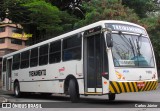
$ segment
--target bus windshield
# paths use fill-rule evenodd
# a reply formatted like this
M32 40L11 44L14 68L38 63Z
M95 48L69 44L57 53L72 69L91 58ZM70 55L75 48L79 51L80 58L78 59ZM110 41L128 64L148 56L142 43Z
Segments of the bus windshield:
M149 39L140 35L136 35L118 34L112 34L113 42L112 52L113 58L114 63L115 67L154 67L154 58L151 47Z

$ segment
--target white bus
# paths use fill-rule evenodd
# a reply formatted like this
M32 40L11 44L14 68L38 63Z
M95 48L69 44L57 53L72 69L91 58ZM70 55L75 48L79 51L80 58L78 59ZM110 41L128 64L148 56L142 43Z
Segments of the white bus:
M31 92L49 94L53 94L53 93L70 95L71 101L74 102L78 102L80 95L108 95L109 100L114 100L116 94L124 93L129 92L137 92L154 90L157 88L158 82L156 63L152 46L148 35L145 29L139 25L127 22L122 21L110 20L104 20L89 25L84 27L59 36L15 52L8 54L3 57L3 65L2 78L3 90L9 90L13 91L16 97L19 97L26 92Z

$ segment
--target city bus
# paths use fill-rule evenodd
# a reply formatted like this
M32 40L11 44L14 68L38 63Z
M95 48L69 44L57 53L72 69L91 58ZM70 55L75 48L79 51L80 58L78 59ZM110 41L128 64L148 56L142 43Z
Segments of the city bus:
M124 21L110 20L103 20L98 22L91 24L75 30L50 39L28 47L12 53L3 56L2 65L2 80L3 90L8 90L13 91L16 97L20 97L26 93L55 94L60 94L69 95L71 102L78 102L81 95L87 96L90 95L108 95L108 100L115 100L116 94L132 92L138 92L154 90L158 87L158 78L155 58L153 48L149 37L146 31L142 26L132 23Z

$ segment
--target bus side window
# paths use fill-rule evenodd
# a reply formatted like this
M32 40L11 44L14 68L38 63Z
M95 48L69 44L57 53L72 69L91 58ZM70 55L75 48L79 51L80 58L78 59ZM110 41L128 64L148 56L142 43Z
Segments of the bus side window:
M21 68L23 69L24 68L28 68L29 66L29 51L24 51L26 52L22 52L21 55Z
M79 35L76 35L72 36L63 40L63 61L76 60L80 60L81 58L81 47L82 43L81 42L82 38L80 37L77 36Z
M3 61L3 72L7 71L6 70L6 58L4 58Z
M38 65L38 48L33 48L35 49L31 49L30 62L30 67L33 67Z
M61 40L55 42L52 42L50 45L49 58L49 63L56 63L61 61Z
M48 44L44 44L46 45L40 46L39 51L39 65L44 65L48 64Z
M20 63L20 54L17 54L13 56L13 62L12 69L15 70L19 69Z

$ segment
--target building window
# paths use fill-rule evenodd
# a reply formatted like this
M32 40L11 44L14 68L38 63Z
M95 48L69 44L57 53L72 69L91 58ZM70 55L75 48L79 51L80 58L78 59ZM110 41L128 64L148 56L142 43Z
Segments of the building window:
M17 33L22 34L23 30L19 28L14 27L10 27L10 28L13 33Z
M38 65L38 48L33 48L35 49L31 49L30 62L30 67L33 67Z
M7 71L6 70L6 58L4 58L3 61L3 72Z
M22 45L22 40L18 39L15 39L11 38L11 43L13 44Z
M29 66L29 51L24 51L26 52L22 52L21 55L21 68L23 69L24 68L28 68Z
M61 40L58 41L54 42L53 41L50 45L50 51L49 54L50 52L49 57L49 63L56 63L61 61Z
M0 44L3 43L5 43L5 38L0 38Z
M12 69L15 70L19 69L20 63L20 54L17 54L13 56L13 62Z
M81 58L81 37L77 36L79 35L76 35L72 36L63 40L63 61L74 60L80 60Z
M0 32L5 32L5 27L0 27Z
M45 45L41 46L40 45L39 52L39 65L44 65L48 64L48 44Z
M24 41L25 46L29 46L29 41L27 40L28 41Z

